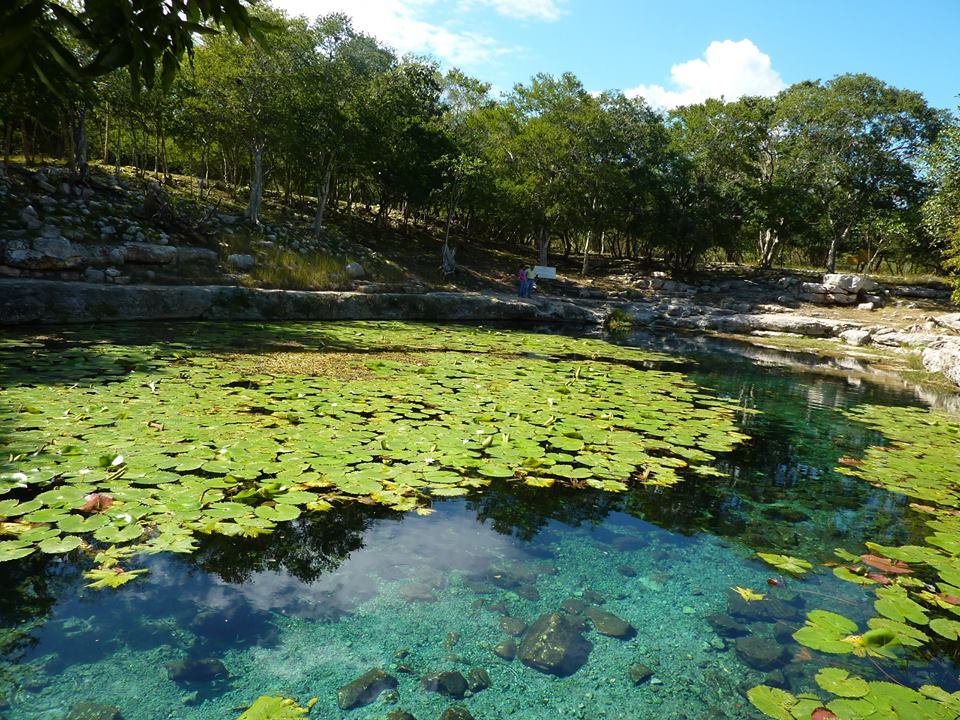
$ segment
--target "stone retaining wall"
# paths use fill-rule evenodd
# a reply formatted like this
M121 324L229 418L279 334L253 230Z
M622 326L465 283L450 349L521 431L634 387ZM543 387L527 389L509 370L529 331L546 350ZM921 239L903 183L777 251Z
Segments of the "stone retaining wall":
M37 280L0 280L0 325L74 323L137 320L345 320L501 321L600 324L608 311L603 303L574 302L555 298L518 299L513 296L439 292L421 294L294 291L215 286L108 285Z

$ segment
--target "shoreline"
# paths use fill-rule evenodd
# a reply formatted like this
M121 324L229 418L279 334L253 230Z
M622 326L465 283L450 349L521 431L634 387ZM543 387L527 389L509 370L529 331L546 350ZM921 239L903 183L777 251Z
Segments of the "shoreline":
M711 305L689 297L653 296L641 300L572 298L551 296L521 298L506 294L439 291L427 292L381 292L280 290L214 285L117 285L49 280L8 279L0 281L0 326L13 327L142 321L292 321L383 320L441 322L503 322L580 325L600 328L614 321L636 329L679 330L738 341L785 352L831 358L854 358L860 366L876 366L876 372L895 373L908 382L947 392L960 390L960 313L943 316L931 327L902 330L853 320L806 315L791 307L766 304L736 310Z

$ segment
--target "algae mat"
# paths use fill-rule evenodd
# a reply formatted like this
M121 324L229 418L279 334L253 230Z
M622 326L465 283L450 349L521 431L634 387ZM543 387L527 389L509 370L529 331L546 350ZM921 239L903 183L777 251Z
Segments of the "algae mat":
M338 503L365 502L403 511L429 512L431 499L479 492L495 478L546 488L556 485L623 491L633 484L671 486L688 474L714 475L713 459L746 439L737 429L735 404L705 392L659 354L588 339L477 328L389 323L309 323L301 324L184 325L166 330L148 327L72 330L57 334L4 339L0 345L0 561L15 561L35 553L83 553L95 561L86 576L95 587L116 586L136 577L134 556L145 553L194 551L197 535L258 536L305 513L326 511Z

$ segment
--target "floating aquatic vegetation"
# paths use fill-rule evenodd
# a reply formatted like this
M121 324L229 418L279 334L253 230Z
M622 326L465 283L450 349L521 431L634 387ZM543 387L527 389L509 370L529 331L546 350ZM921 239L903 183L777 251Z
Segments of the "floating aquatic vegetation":
M847 412L850 417L883 434L887 443L868 447L862 458L843 458L838 471L913 500L910 507L926 516L933 533L925 538L926 545L885 546L867 541L868 552L858 556L838 548L836 555L845 563L833 569L838 578L870 588L877 595L873 605L878 616L866 621L869 629L861 634L855 622L835 613L818 610L810 612L805 626L792 635L797 642L824 653L895 658L898 649L920 648L937 636L951 643L960 639L960 622L947 616L960 614L960 422L945 413L917 408L864 405ZM891 683L850 682L842 669L823 669L816 679L822 688L847 698L826 705L837 718L857 718L869 716L955 718L960 714L960 695L950 695L938 687L924 686L919 692ZM797 712L807 713L811 699L760 686L748 693L752 703L771 717L802 717Z
M812 693L793 694L783 690L762 685L752 688L748 693L749 701L766 715L777 720L801 720L838 718L844 720L865 720L869 718L888 718L892 720L911 720L915 718L929 720L954 720L960 713L960 693L949 694L937 687L926 685L917 690L889 682L869 682L838 668L823 668L816 676L815 680L821 689L839 697L826 701Z
M295 700L278 696L260 696L237 720L300 720L305 717L316 700L316 697L305 707L300 707Z
M805 560L787 555L758 552L757 556L765 562L782 571L796 575L801 575L812 569L812 564Z
M738 586L733 588L733 589L744 601L749 602L759 601L763 600L766 596L765 594L758 593L751 589Z
M12 561L35 552L60 554L83 548L98 564L87 576L95 587L114 587L136 576L120 565L137 553L192 552L197 532L253 537L309 512L323 512L337 503L361 501L404 511L426 509L432 497L462 496L500 478L544 488L555 484L623 492L631 483L665 487L681 481L685 472L713 475L713 458L746 438L736 428L733 404L705 393L681 373L660 368L668 357L582 338L394 323L313 323L290 326L242 325L192 327L184 343L147 342L128 335L103 344L73 333L54 356L38 340L0 342L0 437L8 460L0 464L0 536L0 561ZM282 355L296 352L295 364Z

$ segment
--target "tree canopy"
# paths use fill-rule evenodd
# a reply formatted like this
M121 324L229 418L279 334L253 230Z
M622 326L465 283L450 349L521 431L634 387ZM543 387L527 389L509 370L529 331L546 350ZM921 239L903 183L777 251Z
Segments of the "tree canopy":
M142 0L133 13L120 1L13 0L0 8L0 110L5 158L61 155L82 173L88 152L108 165L128 165L161 178L178 173L225 185L246 198L248 221L258 223L264 194L311 208L314 232L322 233L329 213L368 212L382 226L390 222L439 223L447 240L525 245L539 261L577 254L585 272L596 254L628 258L686 273L710 261L753 262L762 267L785 263L866 270L939 270L958 239L958 131L955 117L929 106L922 95L859 73L794 84L775 97L711 100L662 113L618 92L590 93L575 75L538 75L495 98L488 84L419 56L401 56L358 30L341 13L308 19L244 0Z

